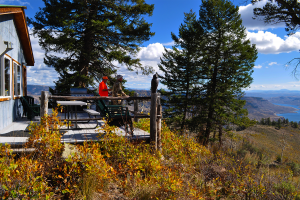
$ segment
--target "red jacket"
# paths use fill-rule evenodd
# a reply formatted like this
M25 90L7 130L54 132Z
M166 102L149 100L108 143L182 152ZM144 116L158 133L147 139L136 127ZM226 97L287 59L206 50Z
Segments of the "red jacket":
M103 89L107 89L107 85L102 81L99 85L99 95L102 96L108 96L108 91L103 91Z

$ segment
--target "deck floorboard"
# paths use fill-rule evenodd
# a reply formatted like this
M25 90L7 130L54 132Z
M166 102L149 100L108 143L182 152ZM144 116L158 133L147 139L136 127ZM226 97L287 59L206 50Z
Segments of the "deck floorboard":
M62 137L61 142L64 143L81 143L85 141L96 141L101 140L105 133L101 126L103 126L105 122L102 120L98 120L98 124L99 126L95 129L87 129L96 126L95 120L87 123L83 123L79 122L77 123L79 129L67 129L67 127L61 127L66 129ZM29 133L25 131L30 123L26 118L22 118L17 121L12 123L11 125L0 131L0 143L4 144L7 143L13 146L19 146L25 144L29 137ZM131 139L147 139L151 136L149 133L140 129L134 128L134 135L133 137L128 134L126 134L125 127L119 127L115 130L117 135L129 137ZM87 113L78 113L78 119L83 118L87 118ZM58 117L60 117L60 119L64 119L64 113L59 113ZM39 117L35 117L34 122L39 123Z

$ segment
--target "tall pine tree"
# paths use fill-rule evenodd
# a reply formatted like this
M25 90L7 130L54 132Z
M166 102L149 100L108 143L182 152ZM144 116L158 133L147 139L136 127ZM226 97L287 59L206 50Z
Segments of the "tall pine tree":
M241 100L243 93L241 89L249 87L252 81L251 75L253 71L254 63L257 57L257 51L254 45L251 45L249 40L246 39L246 34L245 29L242 24L242 20L238 12L239 8L227 0L203 0L199 13L199 24L204 30L205 46L199 49L199 57L202 57L203 63L201 70L202 77L205 81L202 86L206 89L205 104L207 111L207 116L205 124L206 129L203 135L203 144L207 146L209 139L209 135L213 128L214 124L223 125L230 123L241 125L248 121L246 116L248 111L243 108L245 101Z
M181 120L181 126L186 121L192 126L205 127L199 136L204 146L208 144L210 134L215 128L219 129L219 138L221 144L222 126L231 123L246 127L250 123L247 117L247 110L242 108L246 102L240 99L243 95L242 88L248 87L252 81L251 75L253 71L254 63L257 57L257 52L255 46L250 44L250 41L246 39L246 32L237 8L229 0L202 0L199 13L199 19L195 20L195 15L191 13L189 18L185 17L185 25L180 26L179 37L172 37L176 45L180 45L181 49L177 49L173 47L172 51L167 51L163 58L159 67L164 73L161 77L162 81L174 95L169 100L169 108L167 111L171 112ZM192 115L187 119L187 109ZM181 34L184 29L185 34Z
M116 66L112 63L116 61L127 66L129 70L137 69L147 74L151 72L151 68L146 68L141 65L139 59L132 58L131 55L135 54L138 50L138 45L147 40L155 34L149 31L151 25L143 19L142 15L152 15L154 5L146 4L144 0L62 0L44 0L45 6L35 15L35 19L28 19L28 23L33 26L33 34L39 36L39 43L45 51L45 64L50 67L54 67L60 75L59 79L56 83L57 89L67 89L70 87L83 87L92 83L95 78L98 82L103 74L109 75L116 71Z
M199 82L199 66L198 59L195 54L198 48L198 35L204 33L197 23L195 13L191 12L189 13L185 13L184 23L179 27L179 34L177 37L174 33L170 33L175 43L171 50L167 50L166 48L160 63L158 66L164 75L160 75L161 83L167 86L168 90L161 90L163 96L167 97L167 101L163 101L164 113L168 123L180 129L182 133L186 129L192 129L189 125L193 115L193 112L198 104L200 89L197 85Z

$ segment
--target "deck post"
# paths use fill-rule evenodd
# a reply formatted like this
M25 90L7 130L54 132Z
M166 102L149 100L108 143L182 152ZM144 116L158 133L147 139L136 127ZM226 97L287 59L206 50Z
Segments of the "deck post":
M157 100L158 94L156 93L151 93L151 99L150 122L150 142L154 144L155 146L155 151L157 148L157 120L156 122L157 116Z
M159 94L158 95L157 90L159 82L158 77L158 73L154 74L151 83L151 95L150 120L150 144L151 142L154 146L154 149L157 150L157 106L158 102L157 102Z
M161 134L161 129L162 113L162 109L160 101L161 97L159 96L158 95L157 101L158 105L157 106L157 150L161 152L162 152ZM159 93L158 93L159 95L161 94Z
M47 91L42 91L41 94L40 110L41 123L46 122L41 119L48 114L48 100L49 96ZM45 123L45 130L48 131L48 127Z
M136 98L134 101L134 116L136 116L138 112L138 101ZM138 97L138 95L135 91L134 96L134 97ZM138 122L138 118L134 118L134 121L137 122Z
M40 116L41 118L46 115L48 114L48 100L49 96L47 91L42 91L41 94L40 110Z

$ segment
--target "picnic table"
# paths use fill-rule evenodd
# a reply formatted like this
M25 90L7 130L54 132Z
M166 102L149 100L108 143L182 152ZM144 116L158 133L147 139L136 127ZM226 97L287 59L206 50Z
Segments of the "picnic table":
M79 129L78 128L77 122L80 121L85 121L89 122L91 120L96 120L97 122L96 127L92 127L91 129L95 129L98 125L98 123L97 118L92 118L92 117L84 119L78 119L77 116L77 106L82 106L87 105L87 103L82 101L57 101L57 104L67 107L65 114L65 119L68 121L75 121L75 129ZM85 109L83 110L89 114L89 116L95 116L95 117L99 115L100 117L100 113L91 109ZM75 118L73 118L73 113L75 116ZM68 130L69 128L69 123L68 125ZM70 112L71 114L71 119L70 116ZM67 118L66 116L67 114Z

